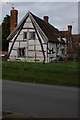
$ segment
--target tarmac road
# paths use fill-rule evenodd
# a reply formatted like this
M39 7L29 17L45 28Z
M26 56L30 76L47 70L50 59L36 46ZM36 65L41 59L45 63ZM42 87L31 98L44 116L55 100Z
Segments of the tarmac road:
M11 81L6 80L2 80L2 99L2 105L3 111L9 111L14 112L21 113L32 116L36 117L53 118L77 118L78 116L78 88L68 87L57 86L51 85L44 85L32 83L23 83Z

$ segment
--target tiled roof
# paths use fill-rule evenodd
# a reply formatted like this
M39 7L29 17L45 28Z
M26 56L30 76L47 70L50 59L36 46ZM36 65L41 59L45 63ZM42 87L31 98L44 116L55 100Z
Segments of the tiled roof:
M55 28L55 27L48 23L36 16L31 13L31 15L32 15L39 26L45 34L51 43L52 42L59 42L57 38L58 36L59 30Z
M77 51L80 47L80 34L76 34L72 35L72 38L74 50L76 49Z
M60 31L59 34L61 37L64 37L68 35L69 34L68 31Z
M79 42L80 44L80 34L73 34L72 36L73 42Z
M58 36L59 38L59 33L58 35L59 31L59 30L54 27L50 24L46 22L38 17L34 15L30 12L28 12L24 17L19 24L13 31L9 36L7 39L7 40L11 40L15 35L20 28L20 27L24 22L27 17L31 14L34 19L44 33L48 39L48 41L53 42L59 42L57 38Z

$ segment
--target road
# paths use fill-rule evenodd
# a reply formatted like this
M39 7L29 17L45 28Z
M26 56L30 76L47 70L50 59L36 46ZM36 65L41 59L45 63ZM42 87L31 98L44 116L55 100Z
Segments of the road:
M52 118L77 118L78 116L78 90L77 88L69 87L65 87L50 85L46 85L25 83L16 82L5 80L3 80L2 83L2 90L3 88L2 95L3 93L2 100L3 104L2 105L3 109L1 110L5 111L9 111L13 112L22 113L28 115L39 117Z

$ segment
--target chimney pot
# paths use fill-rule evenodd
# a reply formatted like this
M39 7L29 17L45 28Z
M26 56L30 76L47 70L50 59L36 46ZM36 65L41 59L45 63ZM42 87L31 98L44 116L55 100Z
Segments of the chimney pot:
M12 11L14 8L15 7L12 7Z
M48 23L49 16L48 18L48 16L44 16L44 21Z
M68 31L71 35L72 33L72 25L68 25Z

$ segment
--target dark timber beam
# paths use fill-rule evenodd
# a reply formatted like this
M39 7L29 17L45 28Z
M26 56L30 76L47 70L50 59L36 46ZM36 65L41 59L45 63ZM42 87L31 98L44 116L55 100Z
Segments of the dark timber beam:
M35 31L39 39L39 41L41 45L42 50L44 58L44 63L45 61L45 54L44 50L43 45L39 36L36 28L33 21L32 22L32 18L31 20L33 25L35 29Z
M13 42L9 52L8 55L8 59L10 55L15 42L18 36L21 31L26 20L25 20L22 25L21 25L19 30Z

